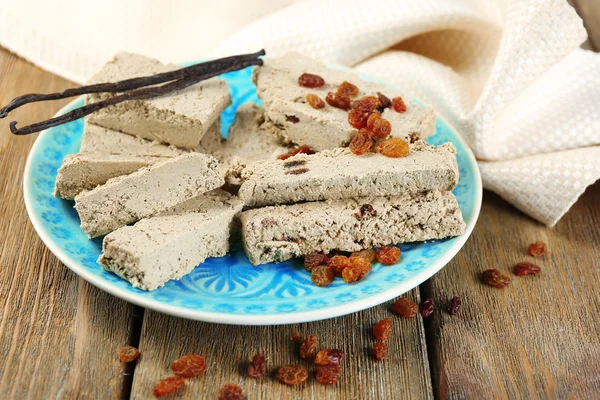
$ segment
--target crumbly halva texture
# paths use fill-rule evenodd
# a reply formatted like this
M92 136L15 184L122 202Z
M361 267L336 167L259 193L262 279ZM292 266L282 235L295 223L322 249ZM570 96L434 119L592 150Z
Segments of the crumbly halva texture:
M321 109L314 109L306 102L306 94L314 93L324 100L328 92L334 92L344 80L356 85L360 91L355 100L365 95L376 95L378 91L390 98L401 96L399 92L379 83L363 80L356 74L349 71L328 68L323 64L311 58L295 53L290 53L278 58L266 59L263 66L255 69L253 79L257 87L257 93L263 102L265 113L265 128L280 136L285 140L301 145L307 145L315 151L319 151L348 145L357 130L348 124L348 112L328 105ZM391 109L384 110L383 117L389 120L392 126L391 136L408 139L412 136L424 139L435 134L436 113L430 108L424 108L410 102L404 97L408 109L403 113L398 113ZM298 85L298 77L304 73L316 74L325 79L325 85L318 88L308 88Z
M457 185L459 174L455 154L456 150L450 142L436 147L420 141L410 145L410 154L401 158L390 158L378 153L370 153L359 156L353 155L347 147L324 151L311 155L300 154L285 160L274 160L254 162L243 168L240 174L243 183L238 194L246 206L253 207L278 204L371 196L386 196L435 190L447 191L452 189Z
M218 170L218 161L211 156L199 153L190 153L162 161L149 167L143 168L131 174L114 178L90 191L83 192L75 197L75 207L80 217L82 229L91 237L99 236L144 218L149 217L185 201L223 185L225 180Z
M121 155L98 153L82 153L67 155L58 171L54 191L54 196L65 199L74 199L81 191L91 190L100 185L106 183L109 179L124 175L131 174L139 169L156 163L164 160L164 157L151 157L127 155Z
M385 245L428 240L457 236L464 232L465 225L455 197L449 192L432 191L419 194L385 197L370 197L267 207L245 211L241 214L242 234L246 253L252 264L257 265L272 262L280 262L307 254L324 253L335 250L352 252Z
M212 78L171 94L152 99L127 101L98 111L89 116L89 122L98 125L148 139L188 149L195 149L200 143L203 136L219 117L221 113L231 102L227 84L223 79ZM174 70L180 67L171 64L165 65L156 60L141 55L129 53L121 53L109 62L91 79L90 83L111 82ZM95 102L108 98L111 94L88 94L85 100L89 103Z
M134 287L146 290L153 290L163 286L167 281L180 279L209 257L218 257L225 256L230 247L230 234L235 216L242 210L242 202L221 189L217 189L189 200L156 216L141 220L132 226L125 226L107 235L103 241L103 251L98 261L106 269L129 281Z

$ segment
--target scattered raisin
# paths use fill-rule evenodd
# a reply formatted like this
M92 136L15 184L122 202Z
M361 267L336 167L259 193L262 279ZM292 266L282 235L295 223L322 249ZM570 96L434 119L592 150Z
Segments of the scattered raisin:
M257 353L253 358L251 363L248 367L248 375L252 378L260 378L265 374L266 370L266 360L265 355L261 353Z
M303 73L298 79L298 84L301 86L311 88L315 88L323 86L325 83L324 79L318 75L307 73Z
M411 144L416 142L416 141L420 140L419 134L415 132L414 132L409 135L409 140Z
M460 312L462 304L461 300L459 296L454 296L448 303L446 309L448 313L452 316L456 315Z
M175 374L179 376L186 377L192 377L197 376L203 374L206 370L206 361L204 357L194 354L188 354L178 359L172 363L172 369Z
M350 264L350 260L347 256L337 255L330 258L328 264L332 269L335 275L337 276L341 276L343 272L343 270L349 266Z
M546 246L545 243L538 241L535 242L528 247L528 252L531 256L536 257L538 257L544 254L546 250Z
M350 109L351 101L349 97L340 96L340 95L330 92L326 95L325 101L331 106L346 111Z
M387 120L380 117L375 119L374 120L372 126L370 129L371 135L373 138L380 139L385 139L391 133L392 129L391 123Z
M401 256L401 251L398 247L394 246L384 246L375 251L375 256L378 261L388 266L397 263Z
M305 165L306 164L306 160L292 160L294 161L289 161L284 163L284 168L290 168L298 166Z
M339 365L333 364L327 365L320 365L315 368L315 377L317 381L322 384L336 384L339 379L340 369Z
M304 382L308 377L308 372L306 368L302 365L298 365L294 366L289 365L287 366L283 366L278 369L276 373L276 378L281 382L288 385L295 385Z
M290 336L290 340L296 342L301 341L302 339L301 335L299 333L295 332L293 332Z
M513 273L518 276L529 275L535 275L541 272L541 268L538 266L534 264L527 262L523 262L516 264L513 268Z
M314 359L316 355L318 342L316 336L311 335L306 337L302 343L300 347L300 355L302 359Z
M123 347L118 350L118 354L120 361L126 363L134 361L138 358L141 354L137 348L130 346L126 346L124 347Z
M373 354L375 358L379 361L384 360L386 356L387 350L387 346L385 343L381 342L375 342L373 346Z
M373 216L375 216L377 213L373 206L369 204L365 204L360 207L358 212L353 214L359 220L366 215Z
M358 155L362 155L370 151L374 144L374 140L370 136L369 131L363 128L359 130L350 143L349 147L353 154Z
M396 97L392 99L392 106L395 111L399 113L404 113L407 109L406 105L402 97Z
M496 269L489 269L482 272L482 280L487 284L494 287L499 288L503 288L510 284L510 278L502 273Z
M243 400L244 396L242 388L237 385L232 383L228 383L219 390L218 396L218 400Z
M334 279L334 271L331 267L327 266L318 266L313 269L311 273L311 279L313 283L317 286L322 287L326 286L332 283Z
M375 259L375 251L372 249L366 249L361 251L352 253L350 256L350 258L360 257L365 259L370 262L374 261Z
M311 255L306 255L304 259L304 268L308 271L312 271L315 267L328 264L329 260L328 256L324 254L309 254Z
M424 318L428 317L433 314L434 308L434 302L432 298L428 298L422 303L421 310L421 314Z
M297 168L299 169L290 170L286 171L285 174L290 175L299 175L307 172L310 170L307 168Z
M315 109L321 109L325 107L325 102L318 96L314 94L306 94L306 99L310 106Z
M358 87L351 83L346 81L343 81L338 87L336 91L336 94L346 97L354 97L358 95L359 91Z
M367 121L369 117L369 113L368 112L364 112L360 110L354 109L352 109L348 114L348 121L351 126L358 129L367 127Z
M398 158L406 156L409 152L409 146L407 142L402 139L398 138L389 138L379 143L378 148L379 151L382 155L393 158Z
M361 280L371 271L372 267L371 263L367 259L360 257L349 258L350 262L350 265L342 271L342 279L347 283L353 283L357 281Z
M415 317L418 312L418 305L411 300L405 297L401 297L392 305L391 310L392 312L405 318L411 318Z
M288 122L295 123L293 124L300 122L300 120L297 116L293 115L286 115L286 121Z
M184 385L184 379L179 376L172 376L159 381L157 385L153 388L153 393L155 397L160 397L167 394L171 393L175 391Z
M375 340L381 341L385 341L391 336L393 327L392 322L389 318L386 318L381 320L373 326L373 333Z
M317 353L315 358L314 363L318 365L329 365L331 364L336 365L340 365L344 358L345 354L342 350L336 349L329 349L325 350L322 350Z
M371 113L376 110L381 104L378 98L374 96L365 96L360 99L356 100L351 104L353 109L368 113Z
M302 145L298 147L289 151L289 152L282 154L277 157L280 160L285 160L295 155L300 154L314 154L314 150L313 152L308 145Z
M379 92L377 92L377 96L381 104L380 109L382 112L385 108L389 108L391 105L392 104L390 99L386 96L383 94Z

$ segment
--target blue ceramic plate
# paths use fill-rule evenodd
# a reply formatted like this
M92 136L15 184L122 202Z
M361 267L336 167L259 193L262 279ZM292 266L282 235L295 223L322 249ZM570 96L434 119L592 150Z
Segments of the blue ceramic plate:
M358 311L380 304L414 288L437 272L454 257L471 234L480 210L482 191L480 175L473 155L459 135L442 119L438 118L436 135L427 141L435 145L450 141L456 146L460 177L459 184L454 191L467 225L465 235L445 240L400 245L402 257L398 264L388 267L377 264L367 278L350 286L338 279L325 289L313 285L300 260L254 267L249 263L239 243L233 246L231 256L209 259L179 281L170 281L162 288L151 292L147 292L134 288L126 281L103 269L96 261L101 251L101 239L89 240L79 226L80 222L72 202L54 198L52 193L57 171L66 155L79 150L83 124L81 120L47 130L40 134L28 157L24 181L25 202L32 224L46 245L67 267L92 284L127 301L161 312L186 318L220 323L258 325L294 323L325 319ZM225 136L233 120L237 107L247 101L259 102L251 78L251 69L223 75L230 87L233 104L222 113L222 128ZM58 113L64 113L83 104L83 99L77 99Z

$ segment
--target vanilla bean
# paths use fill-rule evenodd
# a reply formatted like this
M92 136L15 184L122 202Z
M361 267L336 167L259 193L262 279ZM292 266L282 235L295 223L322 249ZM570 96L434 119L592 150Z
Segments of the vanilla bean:
M10 129L13 134L22 135L38 132L45 129L77 120L103 108L126 101L148 99L161 96L172 92L184 89L199 82L225 73L239 70L252 65L262 65L262 60L259 58L243 58L225 67L215 68L211 71L200 74L194 75L158 86L147 87L131 91L100 101L77 108L60 116L56 117L20 128L16 127L17 121L10 122Z

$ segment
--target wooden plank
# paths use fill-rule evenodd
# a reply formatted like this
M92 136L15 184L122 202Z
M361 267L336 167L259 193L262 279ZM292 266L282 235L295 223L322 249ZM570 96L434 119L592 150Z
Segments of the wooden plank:
M121 365L116 356L116 348L126 344L129 337L128 328L132 307L84 282L71 272L52 255L38 237L28 219L22 197L22 180L26 157L36 136L16 137L9 132L7 120L0 120L0 251L0 302L3 306L0 316L0 390L3 398L118 398L121 393ZM74 85L25 62L0 48L0 104L5 104L14 96L33 91L50 92L64 89ZM65 102L30 104L13 114L22 124L51 117Z
M570 0L569 2L575 9L584 22L584 24L588 32L589 37L588 41L591 45L587 48L597 51L600 51L600 2L597 0Z
M281 326L259 327L241 327L194 322L168 316L146 310L140 345L143 356L136 368L131 399L143 399L149 397L156 382L172 374L170 367L172 361L187 353L196 353L205 356L209 367L204 377L188 379L180 397L185 399L206 398L216 398L217 391L225 384L231 382L239 384L250 399L402 399L432 398L427 357L421 317L408 320L396 317L388 311L389 303L359 313L319 322ZM295 331L303 335L315 334L320 342L320 348L340 348L346 352L348 358L344 361L342 378L336 386L318 384L312 375L304 385L293 387L283 385L274 379L274 371L281 365L301 363L296 346L290 339L290 334ZM372 333L372 324L385 317L391 317L394 323L394 335L388 342L388 360L378 363L371 357ZM263 351L268 359L268 376L259 382L247 377L244 370L251 357L258 351ZM417 301L418 289L409 294Z

